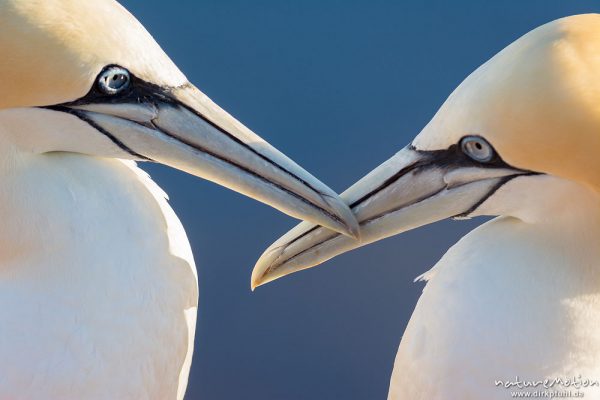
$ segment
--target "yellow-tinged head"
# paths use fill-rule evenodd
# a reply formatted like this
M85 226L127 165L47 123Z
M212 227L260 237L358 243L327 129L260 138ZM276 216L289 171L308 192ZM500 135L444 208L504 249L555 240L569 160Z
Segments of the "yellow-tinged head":
M114 0L0 0L0 141L0 145L21 152L43 156L48 152L65 151L94 156L124 158L163 163L213 181L271 205L295 217L311 220L345 233L357 235L357 224L348 208L335 193L220 108L190 83L138 21Z
M536 196L564 196L566 186L590 196L592 204L600 204L600 15L578 15L557 20L535 29L514 42L476 70L454 91L429 123L410 145L376 168L341 195L356 216L361 228L361 240L354 240L309 223L300 224L268 248L258 262L252 276L252 288L291 273L314 266L337 255L369 243L445 218L484 215L506 215L532 222L557 218L543 213L549 203L560 205L553 211L566 212L565 199L546 198L542 201L524 201Z
M163 51L141 24L125 9L113 0L1 0L0 5L0 90L0 108L49 105L76 100L88 92L95 78L106 65L128 62L126 67L135 75L159 85L178 86L187 82L185 77Z
M580 181L600 189L600 88L600 14L587 14L567 17L546 24L528 33L504 49L470 75L450 96L432 120L412 143L419 149L441 149L458 142L460 138L468 134L480 135L490 142L507 163L520 168L547 173Z

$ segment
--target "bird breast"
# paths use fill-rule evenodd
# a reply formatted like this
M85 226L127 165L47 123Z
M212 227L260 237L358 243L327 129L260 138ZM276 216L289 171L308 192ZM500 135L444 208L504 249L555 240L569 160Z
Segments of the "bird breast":
M189 245L182 227L159 188L132 163L63 153L41 155L14 154L9 162L3 160L0 173L3 190L0 194L0 217L4 223L0 235L0 398L23 399L43 398L50 399L155 399L182 398L189 370L197 303L197 277Z

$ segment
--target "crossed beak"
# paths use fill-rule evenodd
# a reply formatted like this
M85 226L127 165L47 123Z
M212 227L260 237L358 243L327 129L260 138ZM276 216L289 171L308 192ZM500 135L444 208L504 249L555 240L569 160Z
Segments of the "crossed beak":
M340 196L351 208L359 223L361 234L360 239L345 237L324 227L307 222L301 223L278 240L266 250L258 261L252 273L251 289L286 275L315 266L338 255L381 239L450 217L468 217L499 188L507 182L521 175L529 175L535 173L510 167L499 158L491 163L483 165L470 160L455 145L446 150L420 151L409 145L360 180Z

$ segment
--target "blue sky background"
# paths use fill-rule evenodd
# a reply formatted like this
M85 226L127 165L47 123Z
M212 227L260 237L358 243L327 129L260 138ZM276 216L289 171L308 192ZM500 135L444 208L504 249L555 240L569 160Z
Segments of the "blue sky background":
M469 73L515 39L539 25L562 16L600 10L600 3L580 0L442 1L325 0L315 1L220 0L198 1L127 0L121 2L136 15L193 83L241 121L337 191L341 191L408 143L433 115L448 95ZM171 203L186 228L197 261L200 284L200 301L196 346L187 400L260 400L385 399L394 357L402 334L423 286L411 281L432 266L452 243L482 221L442 222L348 253L317 268L300 273L250 292L249 283L252 267L262 251L296 222L273 209L211 183L159 166L146 166L154 178L170 195Z

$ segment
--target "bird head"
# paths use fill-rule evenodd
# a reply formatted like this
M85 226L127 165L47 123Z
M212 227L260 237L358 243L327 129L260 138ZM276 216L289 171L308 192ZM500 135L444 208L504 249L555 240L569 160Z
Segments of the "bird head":
M0 142L8 149L42 156L52 152L70 152L84 155L158 162L215 182L266 203L294 217L310 220L346 234L357 235L357 225L351 212L334 192L232 117L191 84L139 22L114 0L1 0L0 8Z
M594 195L600 190L600 35L600 15L579 15L556 20L531 31L507 47L467 77L449 97L432 119L408 146L376 168L341 195L357 217L361 228L361 240L345 238L324 228L308 223L302 223L278 240L264 253L253 271L252 288L288 274L317 265L337 255L369 243L446 218L463 218L482 215L503 215L527 220L534 218L537 204L521 200L550 182L570 182Z

